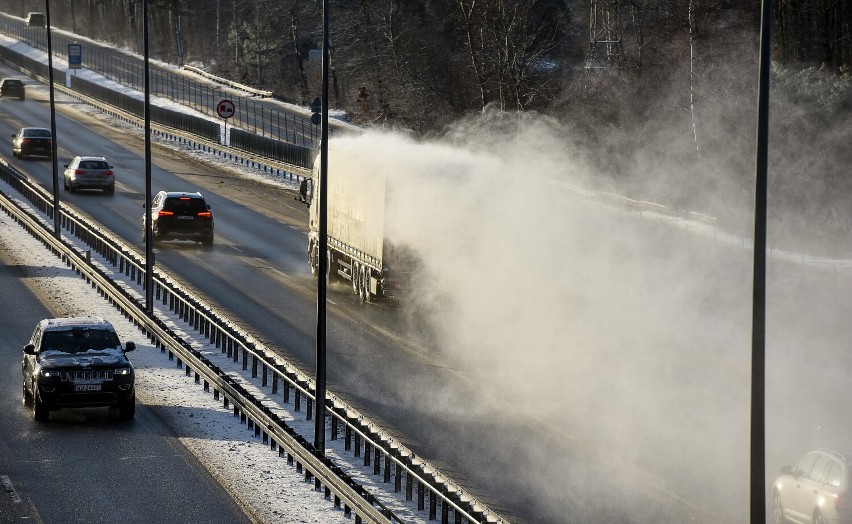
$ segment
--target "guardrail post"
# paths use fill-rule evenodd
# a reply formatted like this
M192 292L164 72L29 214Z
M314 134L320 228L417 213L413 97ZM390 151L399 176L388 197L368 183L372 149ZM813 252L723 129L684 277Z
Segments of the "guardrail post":
M429 512L429 520L435 520L437 515L436 513L437 507L437 496L436 491L430 490L429 497L429 505L430 503Z
M363 464L365 467L371 465L371 445L369 441L364 441L364 447Z
M441 520L442 524L449 524L449 505L445 498L441 503Z
M252 356L252 369L251 374L252 378L257 378L258 374L258 358L256 354L252 352L251 358Z
M351 426L347 424L344 429L344 445L345 451L351 451L352 430Z
M373 474L378 475L381 470L381 460L382 456L380 446L374 446L374 467Z
M425 507L425 486L422 482L418 481L417 486L417 507L418 511L423 511Z
M384 469L384 481L385 483L389 483L391 478L391 461L389 456L385 455L384 460L385 458Z

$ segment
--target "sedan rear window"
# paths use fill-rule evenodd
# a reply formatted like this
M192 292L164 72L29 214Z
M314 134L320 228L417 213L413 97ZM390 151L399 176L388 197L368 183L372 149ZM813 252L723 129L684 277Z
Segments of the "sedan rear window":
M79 168L84 169L109 169L109 165L103 161L84 161L80 163Z
M31 129L26 131L25 129L24 136L31 137L46 138L50 138L51 134L50 130L44 129Z

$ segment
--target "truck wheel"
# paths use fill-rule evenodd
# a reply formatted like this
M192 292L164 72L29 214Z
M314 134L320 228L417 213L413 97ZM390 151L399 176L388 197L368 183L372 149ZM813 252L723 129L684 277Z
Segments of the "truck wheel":
M334 268L336 262L334 256L333 252L329 249L327 252L327 272L326 276L328 285L334 283L337 279L337 272L335 266Z
M367 265L362 268L361 289L361 293L360 297L362 301L367 302L371 302L370 289L370 269Z
M357 262L353 261L350 268L350 272L352 284L353 293L357 295L359 292L360 268Z
M316 254L316 250L312 242L309 246L308 257L312 276L316 276L318 272L317 259Z

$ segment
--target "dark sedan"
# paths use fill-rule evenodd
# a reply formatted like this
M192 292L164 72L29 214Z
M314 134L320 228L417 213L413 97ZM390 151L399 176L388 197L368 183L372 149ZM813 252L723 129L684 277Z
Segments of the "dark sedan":
M23 127L16 133L12 135L12 149L14 157L23 158L33 156L37 156L52 157L52 134L50 129L35 127Z

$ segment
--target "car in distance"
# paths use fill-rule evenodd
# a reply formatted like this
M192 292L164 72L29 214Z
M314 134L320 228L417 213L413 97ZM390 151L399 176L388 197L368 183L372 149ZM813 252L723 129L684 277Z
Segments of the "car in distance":
M160 191L153 197L149 215L152 222L153 238L154 244L164 240L190 240L199 242L206 248L212 248L214 237L214 222L212 213L203 196L198 192L172 192ZM143 242L145 224L143 215Z
M15 78L3 78L0 82L0 97L15 97L24 100L26 99L24 83L19 79Z
M115 184L115 176L113 168L104 156L76 156L69 164L65 164L64 176L64 190L74 192L80 189L99 189L108 195L114 194Z
M128 341L122 349L119 338L112 325L104 319L95 317L67 317L46 319L39 322L29 342L23 349L22 373L23 377L22 393L24 405L32 408L34 419L41 422L48 420L50 411L66 408L99 407L107 406L118 409L120 419L132 419L135 414L135 383L134 368L125 353L135 350L135 343Z
M44 14L40 12L29 12L25 19L25 23L26 27L31 27L44 28L46 25L46 18Z
M772 487L773 518L776 524L792 523L807 524L852 524L852 475L850 471L852 455L824 448L808 453L793 466L784 466Z
M23 127L16 133L12 135L12 150L15 157L22 158L32 156L45 156L50 157L52 154L52 134L50 129L35 127Z

